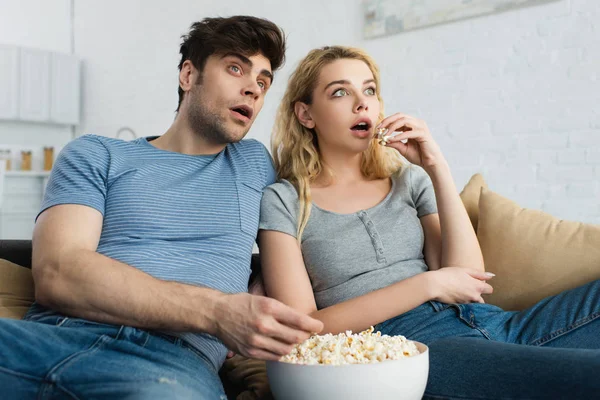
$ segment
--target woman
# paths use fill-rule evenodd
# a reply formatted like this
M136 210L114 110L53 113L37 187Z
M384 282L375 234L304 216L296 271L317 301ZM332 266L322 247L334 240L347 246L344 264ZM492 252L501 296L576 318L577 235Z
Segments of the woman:
M431 346L431 367L427 395L453 398L537 397L596 393L599 387L591 372L600 366L600 285L598 281L542 301L524 312L506 312L497 307L485 304L482 295L493 292L489 282L493 275L486 272L477 239L455 187L446 160L423 121L400 112L384 118L377 67L371 58L356 48L328 47L311 51L294 72L278 112L272 150L280 182L268 187L263 195L259 239L266 294L323 321L325 332L359 331L371 326L384 334L405 336ZM487 379L483 390L472 383L475 376ZM385 140L378 140L375 132L386 131ZM571 361L577 361L581 367L573 368ZM581 393L572 392L576 382ZM402 163L400 153L410 164Z

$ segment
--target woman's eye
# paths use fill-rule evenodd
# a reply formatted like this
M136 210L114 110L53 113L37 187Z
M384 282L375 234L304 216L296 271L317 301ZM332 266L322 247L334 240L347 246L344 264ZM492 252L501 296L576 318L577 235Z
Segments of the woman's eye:
M344 89L339 89L335 91L334 91L332 95L335 97L340 97L348 94L348 92Z
M365 94L368 95L370 95L371 96L376 94L376 92L374 88L368 88L365 90Z

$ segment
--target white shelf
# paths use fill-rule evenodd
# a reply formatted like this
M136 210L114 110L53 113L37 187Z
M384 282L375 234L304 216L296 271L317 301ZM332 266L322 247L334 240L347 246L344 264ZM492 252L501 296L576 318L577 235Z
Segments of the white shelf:
M49 176L50 175L50 171L6 171L5 174L6 177L30 177L45 178Z

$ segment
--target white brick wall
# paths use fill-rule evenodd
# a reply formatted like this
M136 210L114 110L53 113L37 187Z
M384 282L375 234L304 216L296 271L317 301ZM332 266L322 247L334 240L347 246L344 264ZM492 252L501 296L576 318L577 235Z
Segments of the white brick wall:
M459 190L473 173L482 172L491 189L514 200L524 207L541 209L558 217L600 224L600 23L600 0L559 0L551 3L405 33L360 43L381 63L386 112L404 111L412 113L427 120L451 165Z
M376 60L382 69L383 91L387 111L410 113L426 120L451 164L459 190L475 172L482 172L492 189L526 207L542 209L561 218L600 223L600 32L600 0L558 0L540 5L370 40L362 40L361 0L340 0L271 1L258 3L236 0L221 3L208 0L172 0L165 9L164 0L108 0L100 7L81 0L75 3L75 48L85 61L83 122L77 133L89 132L113 136L120 126L131 126L140 135L160 134L170 125L174 114L178 38L191 22L206 16L239 14L243 13L267 17L283 27L290 39L286 66L277 76L264 108L249 135L268 145L275 111L283 93L288 74L311 48L328 44L354 45L365 48Z

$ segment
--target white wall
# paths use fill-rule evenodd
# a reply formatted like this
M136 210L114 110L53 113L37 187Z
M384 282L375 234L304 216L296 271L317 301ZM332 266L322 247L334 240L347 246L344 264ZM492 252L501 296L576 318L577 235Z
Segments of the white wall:
M70 53L71 47L70 0L0 0L0 39L2 43L42 49L52 51Z
M593 24L600 16L600 2L592 0L565 0L372 40L362 40L361 2L337 0L326 2L321 0L247 2L243 1L141 0L90 2L76 0L75 5L75 52L83 58L83 121L77 133L97 133L113 137L121 126L130 126L141 136L162 134L171 123L176 105L177 71L179 38L192 22L207 16L250 14L269 18L284 28L289 37L288 63L276 79L264 109L249 135L268 143L273 118L289 72L310 48L327 44L355 45L366 48L382 67L384 97L388 112L402 111L426 119L450 162L460 189L474 172L483 172L491 188L527 207L542 209L562 218L600 223L600 86L598 82L600 29Z
M0 0L0 43L63 53L71 53L72 43L71 5L74 0ZM44 178L36 175L18 176L5 176L0 195L0 239L30 239L35 217L40 208ZM33 155L33 170L42 170L43 160L43 146L54 146L57 151L74 137L72 127L62 125L0 120L0 149L10 149L12 153L12 169L20 168L20 150L31 150Z
M560 0L547 4L406 33L360 43L379 61L382 70L383 90L387 111L401 111L413 113L426 120L450 162L460 188L475 171L482 171L492 189L530 208L542 209L562 218L600 223L600 81L600 29L596 23L600 18L600 2L593 0Z
M66 53L71 53L71 0L0 0L0 43ZM0 145L17 146L31 146L36 149L48 145L62 146L72 138L71 128L66 126L4 121L0 121Z
M101 7L88 1L75 1L75 50L84 60L84 110L83 123L78 129L78 133L96 133L113 137L121 126L129 126L140 136L158 135L164 132L172 122L177 104L178 71L180 36L186 32L192 23L206 17L246 14L268 18L283 27L288 36L287 65L276 77L265 106L249 136L268 142L277 103L281 97L291 68L312 48L332 43L355 44L361 37L360 27L348 28L350 23L357 24L361 21L359 4L348 8L348 1L336 0L328 2L310 1L303 2L265 1L261 2L235 1L220 2L203 0L126 0L107 0Z

